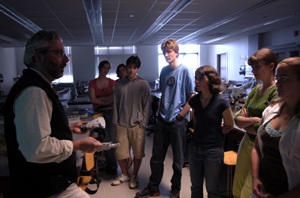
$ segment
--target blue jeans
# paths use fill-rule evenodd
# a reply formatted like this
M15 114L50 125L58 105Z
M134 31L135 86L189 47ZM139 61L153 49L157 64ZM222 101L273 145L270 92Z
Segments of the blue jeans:
M223 165L224 151L223 147L209 148L203 148L200 146L191 143L189 150L189 156L190 174L192 186L191 187L192 194L191 195L192 198L203 198L203 182L205 177L206 188L208 193L208 198L220 198L219 183L219 178L221 171Z
M179 121L177 120L171 123L167 123L159 116L157 123L157 130L154 134L153 146L152 155L150 162L151 170L150 183L149 181L148 187L152 189L158 189L163 175L165 157L168 149L169 144L171 144L173 153L173 162L172 166L173 170L173 175L171 181L172 185L171 188L176 191L180 191L181 187L182 170L184 159L184 151L186 140L186 133L187 123L185 120Z

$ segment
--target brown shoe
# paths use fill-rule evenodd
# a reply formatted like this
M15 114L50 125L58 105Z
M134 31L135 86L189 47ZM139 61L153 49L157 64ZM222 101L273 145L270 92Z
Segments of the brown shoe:
M148 187L146 187L146 188L139 192L137 192L135 198L144 198L158 196L160 195L160 193L158 189L151 189Z
M176 190L171 190L171 194L170 198L180 198L180 191Z

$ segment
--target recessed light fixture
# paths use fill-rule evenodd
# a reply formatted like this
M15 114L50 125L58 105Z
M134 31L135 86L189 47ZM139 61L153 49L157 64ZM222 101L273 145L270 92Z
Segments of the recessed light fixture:
M134 18L134 15L132 14L129 15L130 18Z

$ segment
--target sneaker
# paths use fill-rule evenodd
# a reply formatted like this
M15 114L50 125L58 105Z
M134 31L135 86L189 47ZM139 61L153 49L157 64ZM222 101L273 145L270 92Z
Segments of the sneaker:
M137 192L135 198L146 198L151 196L152 197L161 195L160 194L159 189L151 189L148 187L146 187L146 188L139 192Z
M122 174L114 180L111 185L113 186L117 186L123 183L124 182L126 182L130 180L130 177L128 176L126 176Z
M136 176L134 175L133 174L130 180L130 184L129 187L130 189L134 189L138 187L138 180Z
M181 191L175 190L171 190L171 194L170 198L180 198L180 194L179 196L180 192Z

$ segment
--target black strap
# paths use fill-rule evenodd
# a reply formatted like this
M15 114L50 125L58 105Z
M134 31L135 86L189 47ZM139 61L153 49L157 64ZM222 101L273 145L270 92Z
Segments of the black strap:
M87 187L86 187L85 191L89 194L94 194L98 191L101 181L100 177L99 179L99 174L98 159L99 153L102 153L100 152L96 152L94 155L95 168L95 172L94 179L93 177L89 183L92 184L96 184L97 186L96 190L92 190Z
M92 176L92 178L89 183L90 184L96 184L97 186L96 190L92 190L87 187L86 186L85 191L89 194L94 194L98 191L101 181L100 177L99 179L98 161L98 157L99 157L101 152L97 152L95 153L94 154L94 163L95 165L90 171L86 170L85 164L84 160L82 166L82 167L80 171L80 176ZM95 170L94 174L91 173ZM81 183L80 181L79 179L79 183Z
M96 190L92 190L87 187L86 186L85 192L87 192L89 194L94 194L98 191L101 181L98 177L95 181L94 177L92 180L91 178L90 184L95 184L96 182L97 186Z

